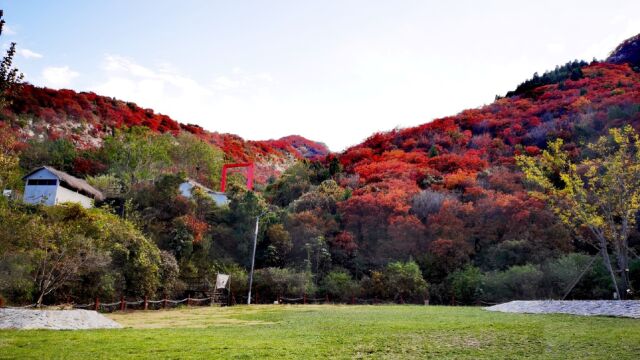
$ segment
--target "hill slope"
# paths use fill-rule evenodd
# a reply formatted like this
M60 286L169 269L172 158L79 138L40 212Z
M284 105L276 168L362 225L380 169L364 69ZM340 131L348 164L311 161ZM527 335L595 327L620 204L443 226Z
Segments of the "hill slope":
M529 197L522 184L520 171L514 166L514 154L538 154L551 139L564 138L566 149L578 156L584 143L591 141L610 128L630 124L640 131L640 75L626 61L584 63L574 62L526 82L515 91L489 105L469 110L419 126L375 134L362 143L346 150L339 159L347 174L341 181L341 185L354 187L353 196L339 205L345 233L340 235L372 263L383 263L391 259L412 256L422 261L430 279L438 279L471 261L489 270L541 261L555 251L567 251L577 245L542 203ZM626 52L626 59L634 59L636 55ZM640 236L634 234L632 243L638 243Z
M84 149L99 147L103 139L115 129L124 127L145 126L157 132L177 134L184 131L192 133L211 144L223 149L229 161L242 162L256 162L258 181L264 182L270 176L279 174L298 159L322 157L330 152L324 144L312 141L299 136L289 136L277 140L247 141L236 135L207 131L196 125L179 123L168 116L156 113L150 109L144 109L131 102L122 101L88 92L77 92L65 89L59 90L38 87L26 84L13 96L11 106L3 115L3 120L10 121L22 140L34 138L44 138L51 139L64 138L73 142L77 148Z

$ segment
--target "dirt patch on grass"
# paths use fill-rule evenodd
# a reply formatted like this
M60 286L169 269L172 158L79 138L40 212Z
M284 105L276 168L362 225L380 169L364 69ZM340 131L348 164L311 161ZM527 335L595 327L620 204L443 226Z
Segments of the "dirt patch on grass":
M209 307L205 308L195 308L162 310L140 311L107 314L107 316L125 327L137 329L183 328L203 328L230 325L242 325L247 326L273 324L273 322L254 320L243 320L234 317L262 312L258 309L243 308L237 307L231 308Z
M474 335L456 334L453 333L449 334L443 334L429 335L427 338L429 342L438 346L453 348L458 348L479 349L491 345L495 339L490 335L485 336L480 338Z

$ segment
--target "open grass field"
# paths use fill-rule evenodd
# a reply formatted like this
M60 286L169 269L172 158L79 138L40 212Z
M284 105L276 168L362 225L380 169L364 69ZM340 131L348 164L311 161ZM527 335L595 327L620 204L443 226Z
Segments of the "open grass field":
M327 305L285 306L266 305L262 306L239 306L228 308L194 308L108 315L128 328L118 330L62 331L0 331L0 358L22 359L37 358L85 359L124 358L147 359L302 359L321 358L354 359L410 359L414 358L491 359L640 359L640 320L562 315L532 315L495 313L469 307L405 306L337 306Z

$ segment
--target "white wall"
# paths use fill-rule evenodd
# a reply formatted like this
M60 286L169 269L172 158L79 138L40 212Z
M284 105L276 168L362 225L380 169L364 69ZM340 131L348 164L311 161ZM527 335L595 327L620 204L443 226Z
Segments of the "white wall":
M50 206L66 202L75 202L86 208L90 208L93 207L93 199L69 189L63 187L59 185L59 181L57 177L46 169L43 169L31 175L27 180L33 179L46 180L56 180L56 185L31 185L25 184L25 189L23 199L24 202L34 204L44 204Z
M56 204L67 202L73 202L78 203L85 208L89 208L93 207L93 199L69 189L59 186L57 191L56 198Z
M192 196L191 192L194 186L189 182L184 182L179 185L179 191L181 194L183 196L187 198L191 198Z
M46 205L55 205L56 201L56 194L58 189L58 185L25 185L25 189L23 199L24 202L32 204L38 204L42 203ZM46 179L55 180L58 184L58 178L46 169L42 169L29 177L29 179Z
M230 202L228 198L224 193L216 192L215 193L211 193L209 194L217 205L219 206L226 205Z

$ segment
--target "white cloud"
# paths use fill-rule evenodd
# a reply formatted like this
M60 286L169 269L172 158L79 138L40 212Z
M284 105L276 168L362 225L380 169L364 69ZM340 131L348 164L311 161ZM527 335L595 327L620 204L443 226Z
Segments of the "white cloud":
M27 59L39 59L43 57L43 55L29 49L23 48L19 48L17 51L18 54L23 57Z
M110 55L105 58L103 66L106 80L93 86L92 90L104 95L112 96L122 99L136 102L143 106L152 108L157 111L167 113L173 116L184 113L187 108L198 106L200 102L206 103L206 99L212 95L211 90L201 85L196 81L178 73L165 63L157 70L143 66L125 57Z
M267 106L272 113L268 92L274 81L269 73L251 73L238 68L230 69L227 74L213 74L211 78L200 81L185 75L169 63L160 63L155 67L144 66L131 59L116 55L107 55L103 64L104 80L90 86L90 90L100 94L134 102L143 107L151 108L158 112L166 114L181 122L197 123L211 131L232 132L245 136L257 132L250 119L258 119Z
M50 87L56 88L65 87L69 86L75 78L79 77L79 73L70 69L68 66L54 67L56 66L51 66L45 68L42 72L42 77L44 81L44 85Z

